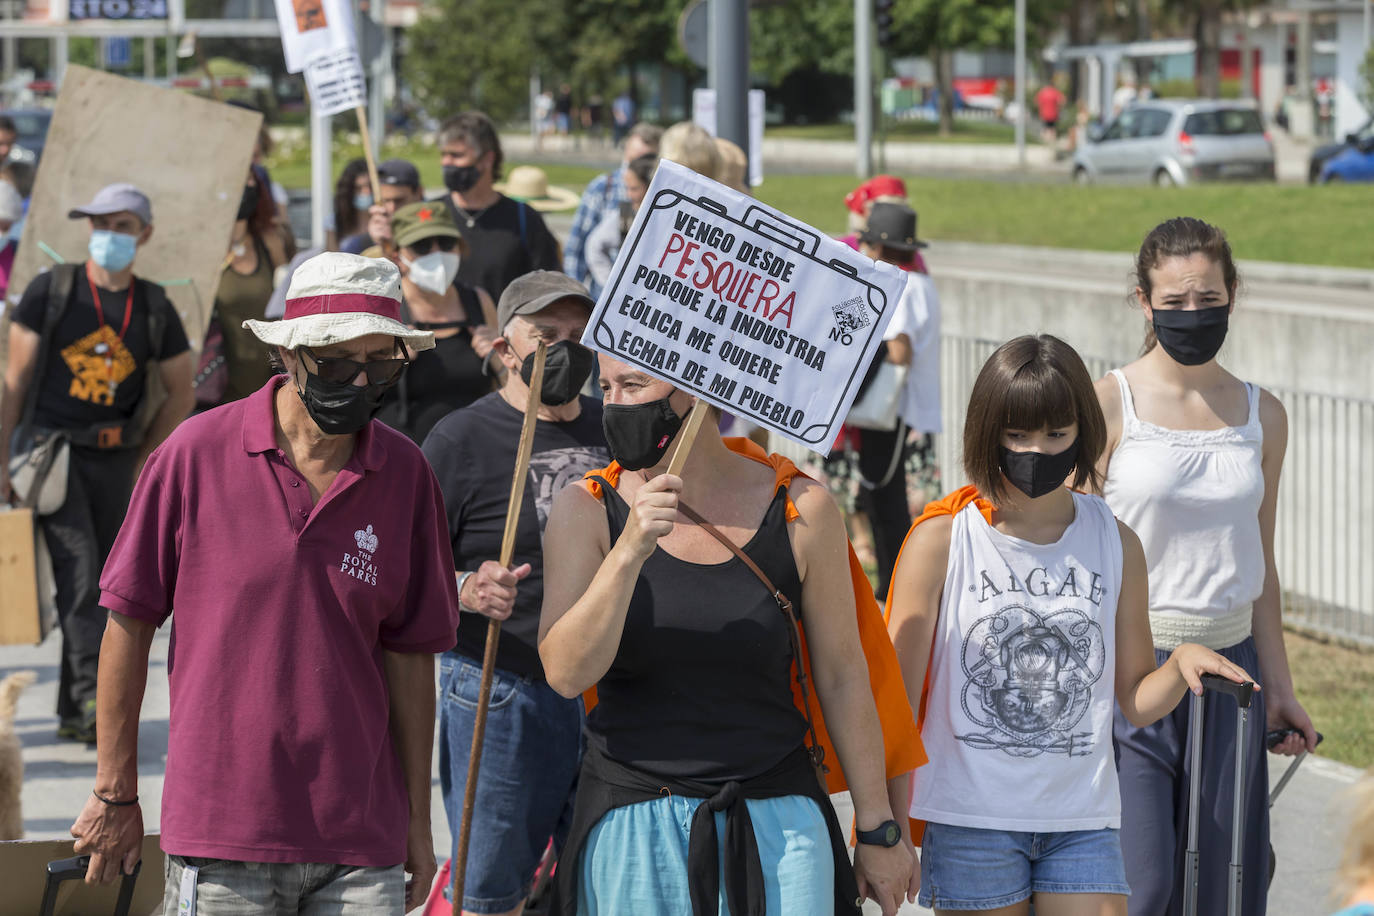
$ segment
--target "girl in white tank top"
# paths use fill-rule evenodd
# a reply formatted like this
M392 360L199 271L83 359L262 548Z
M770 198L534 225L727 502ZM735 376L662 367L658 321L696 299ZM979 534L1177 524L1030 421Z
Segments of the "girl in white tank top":
M1251 717L1287 734L1274 750L1287 754L1315 748L1315 731L1294 694L1282 634L1279 584L1273 556L1277 488L1288 432L1283 406L1270 394L1229 374L1215 359L1226 336L1239 279L1224 232L1202 221L1182 216L1159 225L1147 236L1137 257L1135 297L1151 326L1143 357L1097 382L1096 391L1107 421L1107 444L1099 463L1103 495L1114 512L1140 536L1148 570L1151 638L1159 659L1185 639L1203 643L1260 676L1265 688L1252 705ZM1130 916L1172 916L1178 911L1186 796L1190 710L1185 704L1148 729L1119 717L1114 729L1121 782L1133 788L1122 800L1123 846L1131 889ZM1253 729L1241 815L1246 821L1242 913L1263 916L1267 897L1268 845L1267 768L1263 726ZM1229 781L1203 776L1199 912L1223 912L1226 905L1232 795ZM1205 715L1204 762L1208 775L1229 766L1235 743L1234 718L1220 706Z
M913 774L911 816L927 822L923 843L921 903L942 912L1008 907L1021 912L1033 895L1038 916L1081 911L1083 893L1101 897L1097 912L1124 914L1127 891L1119 842L1120 804L1111 744L1115 702L1141 726L1164 716L1208 671L1242 682L1250 675L1203 646L1184 642L1157 668L1149 642L1145 561L1139 542L1099 497L1069 490L1098 484L1096 463L1106 441L1106 426L1083 362L1067 343L1045 335L1020 337L999 348L985 364L972 390L964 434L964 468L974 484L929 507L909 535L893 577L889 627L918 716L930 762Z

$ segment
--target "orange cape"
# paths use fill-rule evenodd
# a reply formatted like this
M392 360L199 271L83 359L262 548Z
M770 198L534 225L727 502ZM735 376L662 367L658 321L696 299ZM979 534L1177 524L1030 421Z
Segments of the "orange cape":
M912 714L899 664L870 583L851 547L849 551L849 562L862 649L867 661L871 687L884 737L886 778L890 779L912 771L927 761L917 725ZM788 486L794 477L804 476L791 461L779 455L765 453L761 447L746 438L727 437L722 439L731 451L758 462L770 465L776 472L776 486ZM847 791L848 787L827 729L815 689L809 695L809 708L829 771L826 781L829 794ZM587 477L601 476L614 486L618 484L621 468L613 461L607 468L588 472ZM809 676L811 668L804 627L801 638L803 666ZM588 711L597 703L594 686L583 695ZM801 517L788 496L786 517L789 522ZM800 710L803 702L800 690L794 679L792 686L794 699ZM588 481L593 495L601 499L601 487L596 481Z
M913 523L903 543L896 565L900 565L901 555L917 526L930 519L945 516L952 517L972 503L976 503L979 510L988 522L992 524L993 504L980 495L974 486L968 485L958 489L939 500L928 503L923 512ZM916 720L918 732L923 728L930 685L930 665L928 659ZM920 847L926 822L910 818L911 836L914 844ZM892 611L892 590L890 589L884 613L884 621L890 625ZM935 645L932 640L932 654Z

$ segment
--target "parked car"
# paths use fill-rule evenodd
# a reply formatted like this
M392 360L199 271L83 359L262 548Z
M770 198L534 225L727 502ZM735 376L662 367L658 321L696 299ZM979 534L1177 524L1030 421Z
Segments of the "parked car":
M1324 164L1319 179L1323 184L1341 181L1352 181L1369 182L1374 181L1374 135L1360 140L1353 145L1346 146Z
M18 132L18 138L10 153L9 159L30 163L36 166L44 147L52 116L52 111L45 109L16 109L0 111L0 114L10 118L14 122Z
M1366 140L1374 139L1374 117L1371 117L1364 125L1354 132L1348 134L1343 142L1326 144L1317 148L1312 152L1309 162L1309 183L1316 183L1322 180L1323 168L1331 159Z
M1161 186L1183 185L1201 181L1230 180L1275 180L1275 158L1273 146L1256 109L1243 103L1214 100L1151 100L1128 107L1106 129L1090 129L1087 143L1081 145L1075 153L1073 169L1074 179L1082 184L1100 181L1151 182Z

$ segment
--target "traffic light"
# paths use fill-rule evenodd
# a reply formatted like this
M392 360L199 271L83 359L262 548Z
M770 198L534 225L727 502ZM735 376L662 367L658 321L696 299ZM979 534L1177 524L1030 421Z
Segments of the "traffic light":
M893 17L892 12L893 0L875 0L875 15L874 19L877 43L879 47L886 48L890 43L892 36Z

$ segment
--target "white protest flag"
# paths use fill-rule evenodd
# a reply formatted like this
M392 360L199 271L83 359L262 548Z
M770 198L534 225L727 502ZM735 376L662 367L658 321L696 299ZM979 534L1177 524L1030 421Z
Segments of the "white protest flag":
M287 72L300 73L317 57L356 48L353 24L353 9L349 0L275 0Z
M313 58L304 70L313 117L323 118L354 109L366 103L366 84L359 55L355 49L348 48Z
M581 342L823 454L828 454L907 282L903 272L890 264L877 263L808 226L666 159L659 165Z

